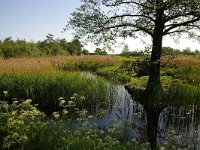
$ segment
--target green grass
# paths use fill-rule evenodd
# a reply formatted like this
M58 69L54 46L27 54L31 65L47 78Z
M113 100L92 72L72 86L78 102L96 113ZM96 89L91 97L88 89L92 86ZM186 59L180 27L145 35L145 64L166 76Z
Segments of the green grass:
M165 98L167 103L174 105L183 105L192 104L196 104L200 105L200 85L192 85L184 82L180 80L177 80L172 83L170 88L169 89L166 93L166 97Z
M200 67L190 67L186 68L179 68L175 70L174 71L174 76L175 78L179 78L179 79L183 80L183 81L193 85L197 85L200 84Z
M97 71L98 68L102 68L107 66L111 66L111 64L104 62L98 62L90 60L87 60L85 61L69 62L65 63L61 63L57 65L58 68L65 71L78 71L76 70L83 71L93 71L93 72Z
M120 72L116 71L119 69L119 66L111 66L107 67L99 68L96 72L97 75L102 76L109 80L116 81L123 83L125 83L129 82L131 77L129 77L131 76L125 73L127 72Z
M106 94L107 90L105 81L99 77L95 78L91 77L86 77L76 72L61 72L58 71L47 74L36 75L4 74L0 76L0 88L1 98L3 98L3 91L9 91L9 97L12 98L27 99L29 98L33 100L33 102L39 104L39 106L46 110L51 112L56 109L56 104L59 97L63 97L67 100L70 100L70 97L75 93L85 96L87 100L87 103L95 103L95 101L106 101Z

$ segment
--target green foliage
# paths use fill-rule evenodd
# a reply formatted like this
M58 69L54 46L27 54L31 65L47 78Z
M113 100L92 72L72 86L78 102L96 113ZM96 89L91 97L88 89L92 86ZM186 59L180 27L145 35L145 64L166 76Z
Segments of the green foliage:
M197 85L200 84L200 75L199 77L200 71L200 67L189 67L185 68L178 68L174 70L173 76L182 80L193 85Z
M198 85L195 86L190 84L184 83L183 82L179 80L175 80L171 85L168 91L167 92L165 98L167 103L168 102L177 105L181 105L194 103L199 104L200 94L200 86ZM175 100L177 101L174 101Z
M123 83L126 83L130 81L130 75L125 72L118 71L119 67L117 66L111 66L107 67L99 68L96 73L96 74L104 77L108 79L109 80L111 80L116 81L116 80Z
M119 54L120 56L131 57L140 56L144 55L144 53L139 51L130 51L128 45L126 44L123 48L121 53Z
M38 110L35 106L31 105L31 100L27 100L21 103L20 104L17 100L12 103L13 104L8 105L6 102L2 103L1 104L1 116L6 115L7 119L7 121L2 125L1 123L1 128L4 124L5 128L3 129L6 130L6 135L4 139L3 137L3 149L20 149L21 146L22 150L26 144L30 141L36 138L36 136L40 131L46 124L40 121L42 120L40 119L44 118L44 114Z
M71 125L70 117L66 121L65 115L62 115L62 117L55 120L48 120L44 119L44 114L31 104L31 100L27 100L23 102L20 102L16 100L11 105L1 101L0 107L1 109L0 116L6 115L6 120L4 124L0 124L1 129L4 127L0 132L2 135L3 131L7 133L0 137L2 138L1 149L28 149L32 150L37 149L49 149L54 150L61 149L59 150L70 149L74 149L78 150L87 149L95 149L99 150L110 149L110 150L115 149L119 150L124 149L131 149L135 150L142 149L148 149L148 144L142 144L133 139L127 134L123 130L120 125L115 125L105 130L99 130L96 125L85 122L79 127ZM73 96L72 99L76 97L78 96ZM78 117L81 117L80 112ZM69 110L71 107L68 106Z
M143 52L137 51L129 51L127 52L123 52L119 54L121 56L130 57L143 56L144 55Z
M187 0L183 1L171 0L154 1L144 0L137 0L128 2L112 0L85 0L80 7L73 12L71 17L68 22L67 27L75 30L75 36L80 37L86 37L85 39L96 42L94 43L114 44L110 42L120 37L124 38L131 37L135 38L137 37L136 33L144 33L145 35L149 35L153 38L158 38L156 34L163 36L168 35L180 35L181 32L185 32L189 33L189 36L198 38L198 36L194 33L194 29L198 30L199 22L199 13L200 2L196 0ZM154 29L159 29L160 26L160 34L156 33ZM126 9L126 11L123 10Z
M87 55L89 54L89 51L85 49L83 49L82 54Z
M105 50L98 48L96 48L94 52L96 55L107 55L107 52Z
M60 41L60 39L54 40L54 36L51 34L49 34L47 35L45 40L40 42L41 41L37 42L37 45L39 49L42 53L44 55L56 56L57 55L66 55L68 54L66 49L67 47L67 41L65 39L61 39Z
M91 124L86 118L87 122L78 122L81 125L77 126L72 124L71 116L73 112L62 115L62 114L54 120L46 119L44 113L40 112L33 104L32 106L31 100L27 100L22 102L16 100L11 104L9 104L4 101L0 101L0 117L6 116L6 118L4 122L0 124L0 133L2 141L1 145L1 149L27 149L31 150L38 149L65 150L63 149L69 150L74 149L79 150L86 149L107 150L112 150L114 149L119 150L123 149L124 150L128 149L135 150L145 150L149 149L149 143L141 143L130 137L125 128L119 124L115 124L104 130L98 128L95 124ZM184 139L177 134L174 130L171 130L165 141L157 148L161 150L182 148L182 143L181 145L176 143L177 141L184 142ZM76 93L71 99L75 99L80 98ZM67 106L68 111L75 105ZM66 118L65 115L69 115L69 118ZM64 99L60 98L59 100L60 102ZM82 117L79 114L78 117Z
M144 89L146 87L148 80L148 76L143 76L139 77L138 78L136 77L132 77L130 82L127 84L132 87L129 88Z
M164 56L171 56L175 57L177 55L181 53L181 51L177 49L174 49L170 47L163 47L162 50L161 55Z
M69 95L73 95L75 92L81 95L85 95L88 101L83 104L85 105L90 104L97 100L100 101L104 101L106 98L106 94L107 90L105 81L102 79L97 77L97 79L92 77L82 75L79 73L71 73L53 72L49 74L35 75L29 75L9 74L5 74L0 76L0 91L2 94L5 89L9 92L9 102L14 97L21 99L32 98L33 102L38 104L41 109L48 113L50 113L57 108L56 103L57 103L57 99L61 96L65 97L66 99L70 99ZM3 94L1 96L3 99Z
M100 62L93 60L84 60L80 61L75 61L63 63L58 64L57 67L62 70L69 71L81 70L82 71L92 71L94 72L98 70L96 69L102 68L107 66L111 66L112 64L108 62Z
M48 55L52 56L61 55L69 55L67 54L74 55L78 55L82 54L82 46L79 40L77 39L75 39L70 42L68 42L64 39L54 39L54 35L50 34L48 34L45 40L36 42L27 42L26 40L22 40L18 39L14 41L11 37L6 38L6 39L1 42L0 43L0 56L4 57L5 58L16 57L35 56L41 56Z
M82 46L79 40L78 39L74 39L74 40L71 41L73 42L69 42L68 45L67 50L70 55L81 55L82 51Z

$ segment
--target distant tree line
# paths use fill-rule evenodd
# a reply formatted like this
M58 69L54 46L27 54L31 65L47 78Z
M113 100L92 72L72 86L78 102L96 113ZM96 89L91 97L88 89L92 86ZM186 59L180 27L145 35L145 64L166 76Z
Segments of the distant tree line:
M50 34L49 33L46 37L46 39L42 41L33 42L29 42L23 39L20 39L14 40L10 37L7 38L3 40L0 40L0 56L5 57L3 58L17 57L36 56L47 56L66 55L78 55L85 54L85 55L89 54L89 51L84 49L81 43L78 39L73 39L72 41L68 42L67 43L66 39L54 39L54 35Z
M170 55L176 56L177 55L196 55L200 54L200 52L198 50L192 51L189 47L182 50L182 51L178 49L174 49L170 47L164 47L163 46L162 51L161 55L163 56Z
M94 53L89 53L89 51L83 48L82 44L81 43L78 39L73 39L73 40L69 42L65 39L56 39L55 40L54 35L50 34L49 33L43 41L32 42L34 41L29 42L24 39L20 39L14 40L10 37L3 39L5 40L0 40L0 57L8 58L13 57L18 57L39 56L47 56L68 55L97 55L107 55L107 53L105 49L97 48L95 49ZM162 56L170 55L172 56L181 55L196 55L200 54L199 50L193 51L189 48L187 48L181 51L178 49L174 49L170 47L163 47L162 50ZM145 55L145 51L130 51L128 45L125 45L122 50L122 51L119 55L127 57L140 56Z
M182 50L182 51L178 49L176 49L169 47L164 47L163 46L161 55L164 56L171 55L169 56L185 55L198 55L200 54L200 50L199 52L198 50L192 51L189 47ZM143 51L130 51L128 47L128 45L125 45L122 50L122 51L119 55L127 57L138 56L146 55L146 51L148 53L149 50L151 50L151 48L148 48Z

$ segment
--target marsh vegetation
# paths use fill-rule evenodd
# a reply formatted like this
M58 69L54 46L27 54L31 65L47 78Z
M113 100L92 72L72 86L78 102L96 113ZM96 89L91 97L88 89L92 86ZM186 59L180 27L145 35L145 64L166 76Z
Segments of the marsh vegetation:
M36 149L40 148L47 149L80 149L84 148L89 149L150 149L150 144L158 144L156 147L160 149L178 149L176 148L198 149L199 145L198 139L199 111L199 103L200 95L198 70L199 72L199 55L189 56L180 55L175 58L170 60L166 57L162 57L162 63L166 64L161 70L161 77L162 85L165 90L162 100L150 103L145 100L144 90L149 78L143 70L145 68L142 57L131 57L129 58L117 56L67 56L24 58L11 58L5 60L1 59L0 79L1 101L1 145L3 149ZM186 142L184 138L191 138ZM125 90L124 85L128 91L129 93ZM50 141L51 144L45 144ZM149 145L146 141L151 142Z

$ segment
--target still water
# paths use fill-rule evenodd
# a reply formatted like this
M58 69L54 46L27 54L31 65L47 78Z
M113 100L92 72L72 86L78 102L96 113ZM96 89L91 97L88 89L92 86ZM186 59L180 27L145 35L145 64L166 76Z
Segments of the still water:
M187 149L200 149L200 111L199 106L193 104L185 106L167 106L160 110L155 109L150 106L148 108L148 115L147 114L147 108L136 101L131 96L126 90L123 85L116 85L108 84L108 88L107 99L109 105L103 117L99 119L95 118L91 121L96 123L101 128L107 128L113 124L119 124L126 128L131 135L138 140L143 141L141 142L149 141L156 144L162 144L169 140L178 147L181 147ZM157 135L154 139L153 134Z

